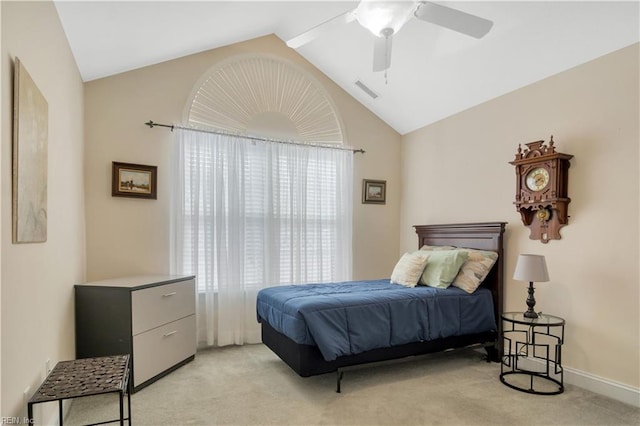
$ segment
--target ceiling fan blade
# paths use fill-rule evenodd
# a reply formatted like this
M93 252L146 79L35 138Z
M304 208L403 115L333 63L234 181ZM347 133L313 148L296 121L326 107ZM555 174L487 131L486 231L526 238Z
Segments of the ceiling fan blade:
M390 66L391 57L392 39L392 35L385 37L376 37L374 47L373 68L373 72L377 72L387 70Z
M295 49L310 42L323 33L340 26L351 22L356 19L354 11L349 11L328 20L295 37L285 42L288 46Z
M477 38L481 38L489 32L493 25L492 21L451 8L433 3L429 2L421 2L414 15L419 19Z

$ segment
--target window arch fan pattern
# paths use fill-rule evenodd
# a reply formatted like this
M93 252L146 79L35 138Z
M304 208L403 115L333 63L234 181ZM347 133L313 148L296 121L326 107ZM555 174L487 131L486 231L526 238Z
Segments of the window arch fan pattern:
M240 57L212 69L197 85L188 107L188 128L178 127L174 131L175 143L172 155L172 273L196 275L198 284L197 325L199 347L261 342L260 327L256 320L256 297L261 288L278 285L351 280L353 185L353 150L342 147L343 133L338 115L323 87L313 78L291 64L271 57Z
M211 128L235 134L265 136L280 139L293 139L309 143L342 144L344 139L341 123L333 103L323 87L308 73L290 63L277 58L250 55L231 59L213 68L194 95L189 109L188 120L189 125L199 128Z

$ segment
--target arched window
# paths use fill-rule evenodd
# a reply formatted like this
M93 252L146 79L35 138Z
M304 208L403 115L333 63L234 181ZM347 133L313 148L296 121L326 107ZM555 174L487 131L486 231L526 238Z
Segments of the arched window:
M342 144L344 140L341 123L333 103L323 87L307 72L291 63L278 58L261 55L244 55L232 58L217 65L208 71L193 95L189 107L187 120L189 125L198 128L220 130L235 134L316 143Z
M353 151L340 146L327 148L323 145L344 144L342 126L331 99L320 84L303 70L280 59L262 56L240 56L214 66L196 85L185 111L188 126L211 132L180 128L176 132L175 164L172 182L176 203L172 203L174 222L174 259L177 274L196 274L200 294L198 340L201 346L253 343L260 342L260 329L255 320L257 291L266 286L350 280L351 276L353 181ZM257 142L244 136L261 138L264 142ZM278 143L273 140L297 141L295 143Z

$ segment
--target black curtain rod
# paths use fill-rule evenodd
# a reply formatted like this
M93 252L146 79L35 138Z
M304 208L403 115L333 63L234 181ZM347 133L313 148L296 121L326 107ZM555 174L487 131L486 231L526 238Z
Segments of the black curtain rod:
M246 138L247 139L264 142L272 142L289 144L310 146L333 149L348 150L352 151L354 153L366 153L363 149L346 148L342 147L318 144L313 144L290 141L278 140L246 136L236 135L219 131L215 131L205 130L173 125L161 124L150 120L144 124L150 128L157 127L163 127L168 128L172 131L176 128L180 129L213 134Z

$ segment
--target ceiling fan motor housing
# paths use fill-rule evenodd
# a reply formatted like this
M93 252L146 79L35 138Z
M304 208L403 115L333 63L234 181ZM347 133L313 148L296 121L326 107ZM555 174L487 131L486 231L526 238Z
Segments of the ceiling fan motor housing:
M387 37L398 32L405 23L413 16L417 6L417 2L399 1L362 0L355 11L356 18L361 25L366 28L378 37Z

